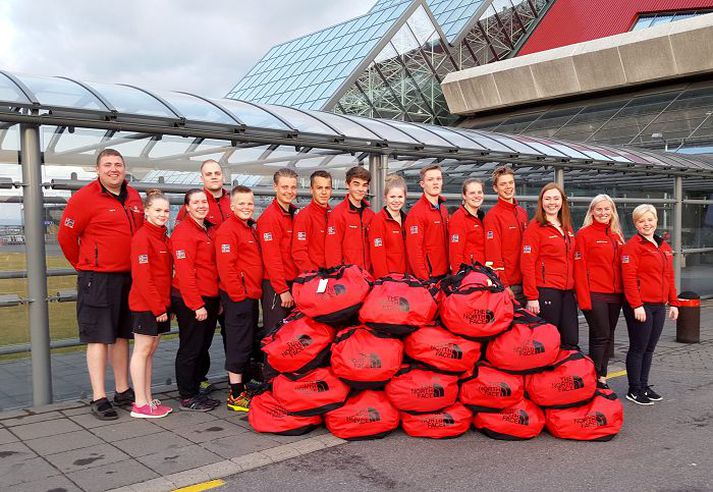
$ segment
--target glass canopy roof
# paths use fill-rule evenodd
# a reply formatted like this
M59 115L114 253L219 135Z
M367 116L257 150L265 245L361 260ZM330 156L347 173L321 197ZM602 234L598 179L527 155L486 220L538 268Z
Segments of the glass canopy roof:
M497 162L608 171L642 172L661 175L694 175L698 177L713 177L713 163L693 157L593 144L575 144L554 139L430 125L304 110L277 105L258 104L228 99L213 99L183 92L154 92L141 88L118 84L80 82L68 78L16 74L0 71L0 122L40 124L57 128L47 150L61 151L61 136L67 127L72 134L75 128L105 129L110 140L112 131L137 132L137 140L173 135L198 139L181 152L195 152L203 142L218 142L217 146L247 148L254 144L291 147L298 153L309 149L322 149L344 153L375 153L416 160L427 158L452 161Z

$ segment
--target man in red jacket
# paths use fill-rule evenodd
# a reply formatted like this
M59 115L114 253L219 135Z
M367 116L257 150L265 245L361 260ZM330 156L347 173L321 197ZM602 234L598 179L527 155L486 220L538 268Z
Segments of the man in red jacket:
M369 203L365 200L371 179L371 173L365 168L358 165L348 170L346 174L347 196L329 215L326 243L330 246L325 251L327 266L331 267L346 264L357 264L366 270L370 270L370 263L367 232L370 223L375 214L369 207Z
M143 206L138 192L126 183L126 168L122 155L114 149L105 149L97 155L96 168L98 179L79 190L69 199L60 222L58 241L66 258L77 271L77 316L80 342L87 344L87 364L92 390L91 412L101 420L115 420L118 415L106 397L105 380L107 355L111 361L116 387L113 402L118 405L130 405L134 399L133 391L128 385L128 339L132 337L128 299L131 283L131 265L130 256L132 236L143 223Z
M326 170L316 170L310 177L310 188L312 199L309 205L301 210L294 218L294 229L292 245L292 254L296 265L300 273L326 267L325 250L325 244L328 216L331 210L329 204L332 193L332 177Z
M515 176L511 168L506 166L500 166L493 171L492 177L494 190L498 196L497 204L489 210L484 218L485 238L485 255L486 265L494 269L511 296L515 299L524 307L527 301L522 288L522 273L520 267L520 257L522 246L522 238L528 222L528 217L526 211L518 205L515 196Z
M449 270L448 239L448 211L444 203L445 199L440 195L443 182L441 167L437 165L432 165L420 169L420 185L423 190L422 196L413 206L407 215L405 223L406 239L406 246L410 268L414 275L423 280L436 280L446 275Z
M291 249L293 234L293 222L297 209L292 203L297 195L297 183L298 175L293 169L283 168L274 173L273 180L273 186L276 196L272 203L266 208L257 221L257 228L262 254L264 269L264 279L262 285L262 295L263 327L266 332L273 329L275 325L287 316L294 306L294 300L291 294L292 283L297 275L297 268L293 259Z
M209 204L209 212L205 219L209 223L216 227L220 225L228 218L232 215L230 194L224 187L224 177L223 170L219 163L212 159L202 161L200 168L200 179L203 184ZM176 218L176 222L183 220L186 214L186 207L181 207Z

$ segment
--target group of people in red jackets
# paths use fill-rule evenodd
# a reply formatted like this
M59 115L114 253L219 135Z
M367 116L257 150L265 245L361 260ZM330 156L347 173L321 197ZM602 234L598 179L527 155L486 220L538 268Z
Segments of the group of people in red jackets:
M98 419L118 419L114 405L130 405L133 418L162 418L172 411L151 395L151 362L161 334L167 332L173 315L179 326L179 346L176 356L176 378L182 410L210 411L221 403L208 396L209 351L216 326L220 322L230 386L226 405L233 411L249 411L250 399L245 383L251 359L256 356L260 304L264 329L269 331L295 308L290 288L299 273L344 264L357 264L377 277L392 273L408 273L432 283L459 269L462 263L480 262L494 270L514 300L558 327L565 348L578 345L577 307L583 311L589 325L590 353L596 365L600 385L606 386L607 364L620 311L624 310L630 341L626 362L629 384L628 399L644 406L661 399L648 382L653 353L665 321L667 303L671 320L678 317L671 248L656 234L657 214L653 205L639 205L632 214L637 233L625 243L613 199L600 194L591 201L583 226L575 235L566 198L561 186L551 182L541 189L533 220L515 200L515 173L507 166L497 167L491 178L498 202L485 214L482 209L485 189L482 180L466 179L462 186L462 202L452 216L444 204L442 170L436 165L421 168L419 184L424 192L407 214L402 211L407 199L407 184L400 175L388 175L384 186L384 208L375 214L366 200L372 175L360 165L346 172L347 197L331 209L332 175L321 169L310 175L311 202L300 211L293 203L297 197L298 173L283 167L272 176L275 198L255 222L254 193L244 185L224 190L222 168L214 159L201 163L202 187L187 191L172 236L168 238L169 202L159 190L149 190L142 204L139 194L125 181L126 167L121 153L107 148L97 156L97 179L71 196L61 220L58 239L65 255L78 272L77 316L81 341L87 343L87 363L93 394L91 408ZM117 388L112 402L108 399L104 383L107 359L111 361ZM134 349L129 363L128 339L134 337Z

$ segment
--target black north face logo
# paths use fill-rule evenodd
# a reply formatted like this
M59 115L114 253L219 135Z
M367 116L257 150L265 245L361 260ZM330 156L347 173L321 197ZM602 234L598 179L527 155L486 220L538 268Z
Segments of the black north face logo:
M532 341L535 355L536 354L540 354L545 352L545 348L544 344L535 340Z
M381 299L381 310L385 312L392 312L396 311L401 312L409 312L410 308L409 302L406 298L398 296L386 296Z
M529 424L529 416L525 410L520 409L515 412L510 412L502 414L502 420L508 422L519 425L528 426Z
M352 358L352 367L359 369L378 369L382 368L382 362L379 355L376 353L359 353L357 357Z
M449 413L445 412L443 414L443 424L446 426L450 426L455 425L455 420Z
M369 407L368 410L369 421L372 422L377 422L381 421L380 412L379 414L378 410L372 407Z
M345 420L349 423L361 424L365 424L377 422L381 421L381 417L379 411L372 407L368 407L365 409L360 409L357 413L353 415L347 416Z
M512 395L512 391L508 384L501 381L500 386L500 396L503 397L509 397Z
M588 414L582 418L574 419L574 422L584 429L589 428L594 428L607 425L608 421L605 415L600 412L594 412Z
M302 352L305 348L309 346L313 343L313 339L307 335L305 334L299 336L295 339L288 341L285 348L282 353L282 357L292 357L296 356Z
M329 386L327 382L322 380L316 381L311 381L300 384L295 387L295 391L306 393L318 393L325 392L329 390Z
M433 397L436 398L441 398L445 396L445 392L444 388L441 385L434 383L433 388Z
M582 378L578 376L565 376L561 377L559 381L553 383L552 387L558 391L562 392L571 391L584 388L584 382Z
M489 324L495 321L494 312L490 310L486 309L474 309L464 314L464 319L469 323L473 325L482 325Z
M334 294L338 296L339 295L341 295L345 294L347 290L345 286L341 284L335 284L333 287Z
M304 333L303 335L298 336L298 340L300 344L304 347L308 347L309 346L313 343L313 339Z
M463 356L463 351L457 344L451 343L445 343L447 344L437 345L431 346L431 349L435 351L435 356L441 358L457 360L462 360Z
M519 346L514 349L517 354L521 356L531 356L543 353L545 352L545 347L542 343L532 339L531 344Z
M529 424L529 416L526 411L522 410L519 410L519 424L524 426L528 426Z
M315 387L317 392L325 392L329 390L329 386L327 382L322 380L315 382Z

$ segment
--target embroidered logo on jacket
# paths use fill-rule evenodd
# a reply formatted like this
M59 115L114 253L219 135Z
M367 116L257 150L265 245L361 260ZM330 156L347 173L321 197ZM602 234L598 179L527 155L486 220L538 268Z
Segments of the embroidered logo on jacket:
M69 228L73 228L75 223L75 221L74 220L70 218L66 218L64 222L64 225Z
M457 234L453 234L451 237L451 242L454 243L458 243L459 241L459 235Z
M265 242L272 241L272 234L269 232L267 232L263 234L263 239Z
M176 258L179 259L185 259L186 257L185 251L183 250L177 250L176 253Z
M138 256L138 263L141 264L146 264L149 262L148 255L146 254L142 254Z
M231 250L230 245L229 243L223 243L225 244L221 244L221 252L224 253L230 253Z

